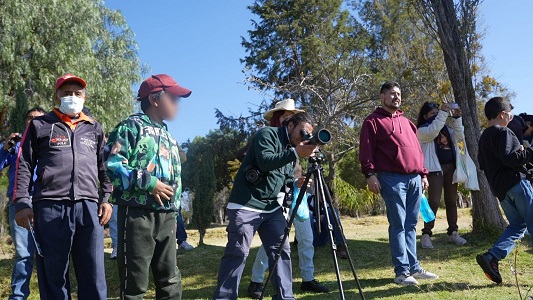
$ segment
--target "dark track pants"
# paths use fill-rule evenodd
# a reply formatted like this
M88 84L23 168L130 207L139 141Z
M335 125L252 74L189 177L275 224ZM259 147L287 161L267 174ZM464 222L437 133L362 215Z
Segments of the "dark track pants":
M72 256L78 286L78 300L104 300L107 296L104 261L104 228L99 224L98 211L98 204L92 201L85 200L79 201L47 201L41 200L34 204L34 217L36 237L41 247L44 257L37 256L37 269L39 290L41 299L52 299L56 300L71 299L69 276L69 260Z
M117 220L118 234L118 253L117 260L120 279L121 299L143 299L149 284L149 271L151 267L156 289L156 299L161 300L171 299L180 300L182 292L181 275L176 263L176 239L175 235L176 223L176 216L174 211L155 211L134 207L118 206L118 216Z

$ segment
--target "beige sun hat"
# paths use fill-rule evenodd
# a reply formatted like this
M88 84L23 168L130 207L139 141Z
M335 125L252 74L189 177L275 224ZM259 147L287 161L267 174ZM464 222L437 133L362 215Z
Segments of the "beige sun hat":
M276 103L274 108L264 113L264 118L269 121L272 117L275 112L278 111L291 111L295 113L304 112L304 110L296 109L294 100L289 98L278 102Z

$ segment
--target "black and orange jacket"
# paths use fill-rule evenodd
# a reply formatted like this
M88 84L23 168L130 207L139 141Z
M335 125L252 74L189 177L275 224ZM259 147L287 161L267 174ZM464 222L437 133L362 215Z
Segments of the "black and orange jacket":
M61 113L57 109L45 115L33 119L24 133L17 163L14 197L16 210L33 207L31 202L35 203L42 200L68 200L72 201L87 200L98 202L107 202L112 189L110 181L106 174L104 159L104 135L101 125L93 119L81 113L79 119L73 122L69 117ZM31 200L29 192L33 184L34 191ZM33 175L36 167L36 178L34 182ZM103 193L98 193L100 188Z

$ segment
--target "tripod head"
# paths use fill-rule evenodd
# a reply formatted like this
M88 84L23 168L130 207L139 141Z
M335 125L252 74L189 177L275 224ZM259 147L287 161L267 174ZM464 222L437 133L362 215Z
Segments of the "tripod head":
M326 161L326 158L324 154L319 150L318 150L314 152L315 155L311 157L309 157L308 162L311 164L316 164L320 165Z

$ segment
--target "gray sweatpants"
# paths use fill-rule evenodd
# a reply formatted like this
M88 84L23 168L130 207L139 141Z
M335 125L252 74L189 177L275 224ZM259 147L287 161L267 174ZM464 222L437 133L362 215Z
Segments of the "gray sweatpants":
M269 269L271 270L275 257L281 245L281 243L287 223L281 208L271 213L260 213L241 209L233 210L228 209L227 214L229 221L227 228L228 236L228 242L226 246L225 253L221 260L218 276L218 285L212 299L237 299L239 286L242 274L249 251L251 243L256 231L258 232L264 247L269 257ZM272 299L294 300L292 289L292 271L290 255L290 247L287 239L282 248L281 256L272 277L272 284L277 293Z

